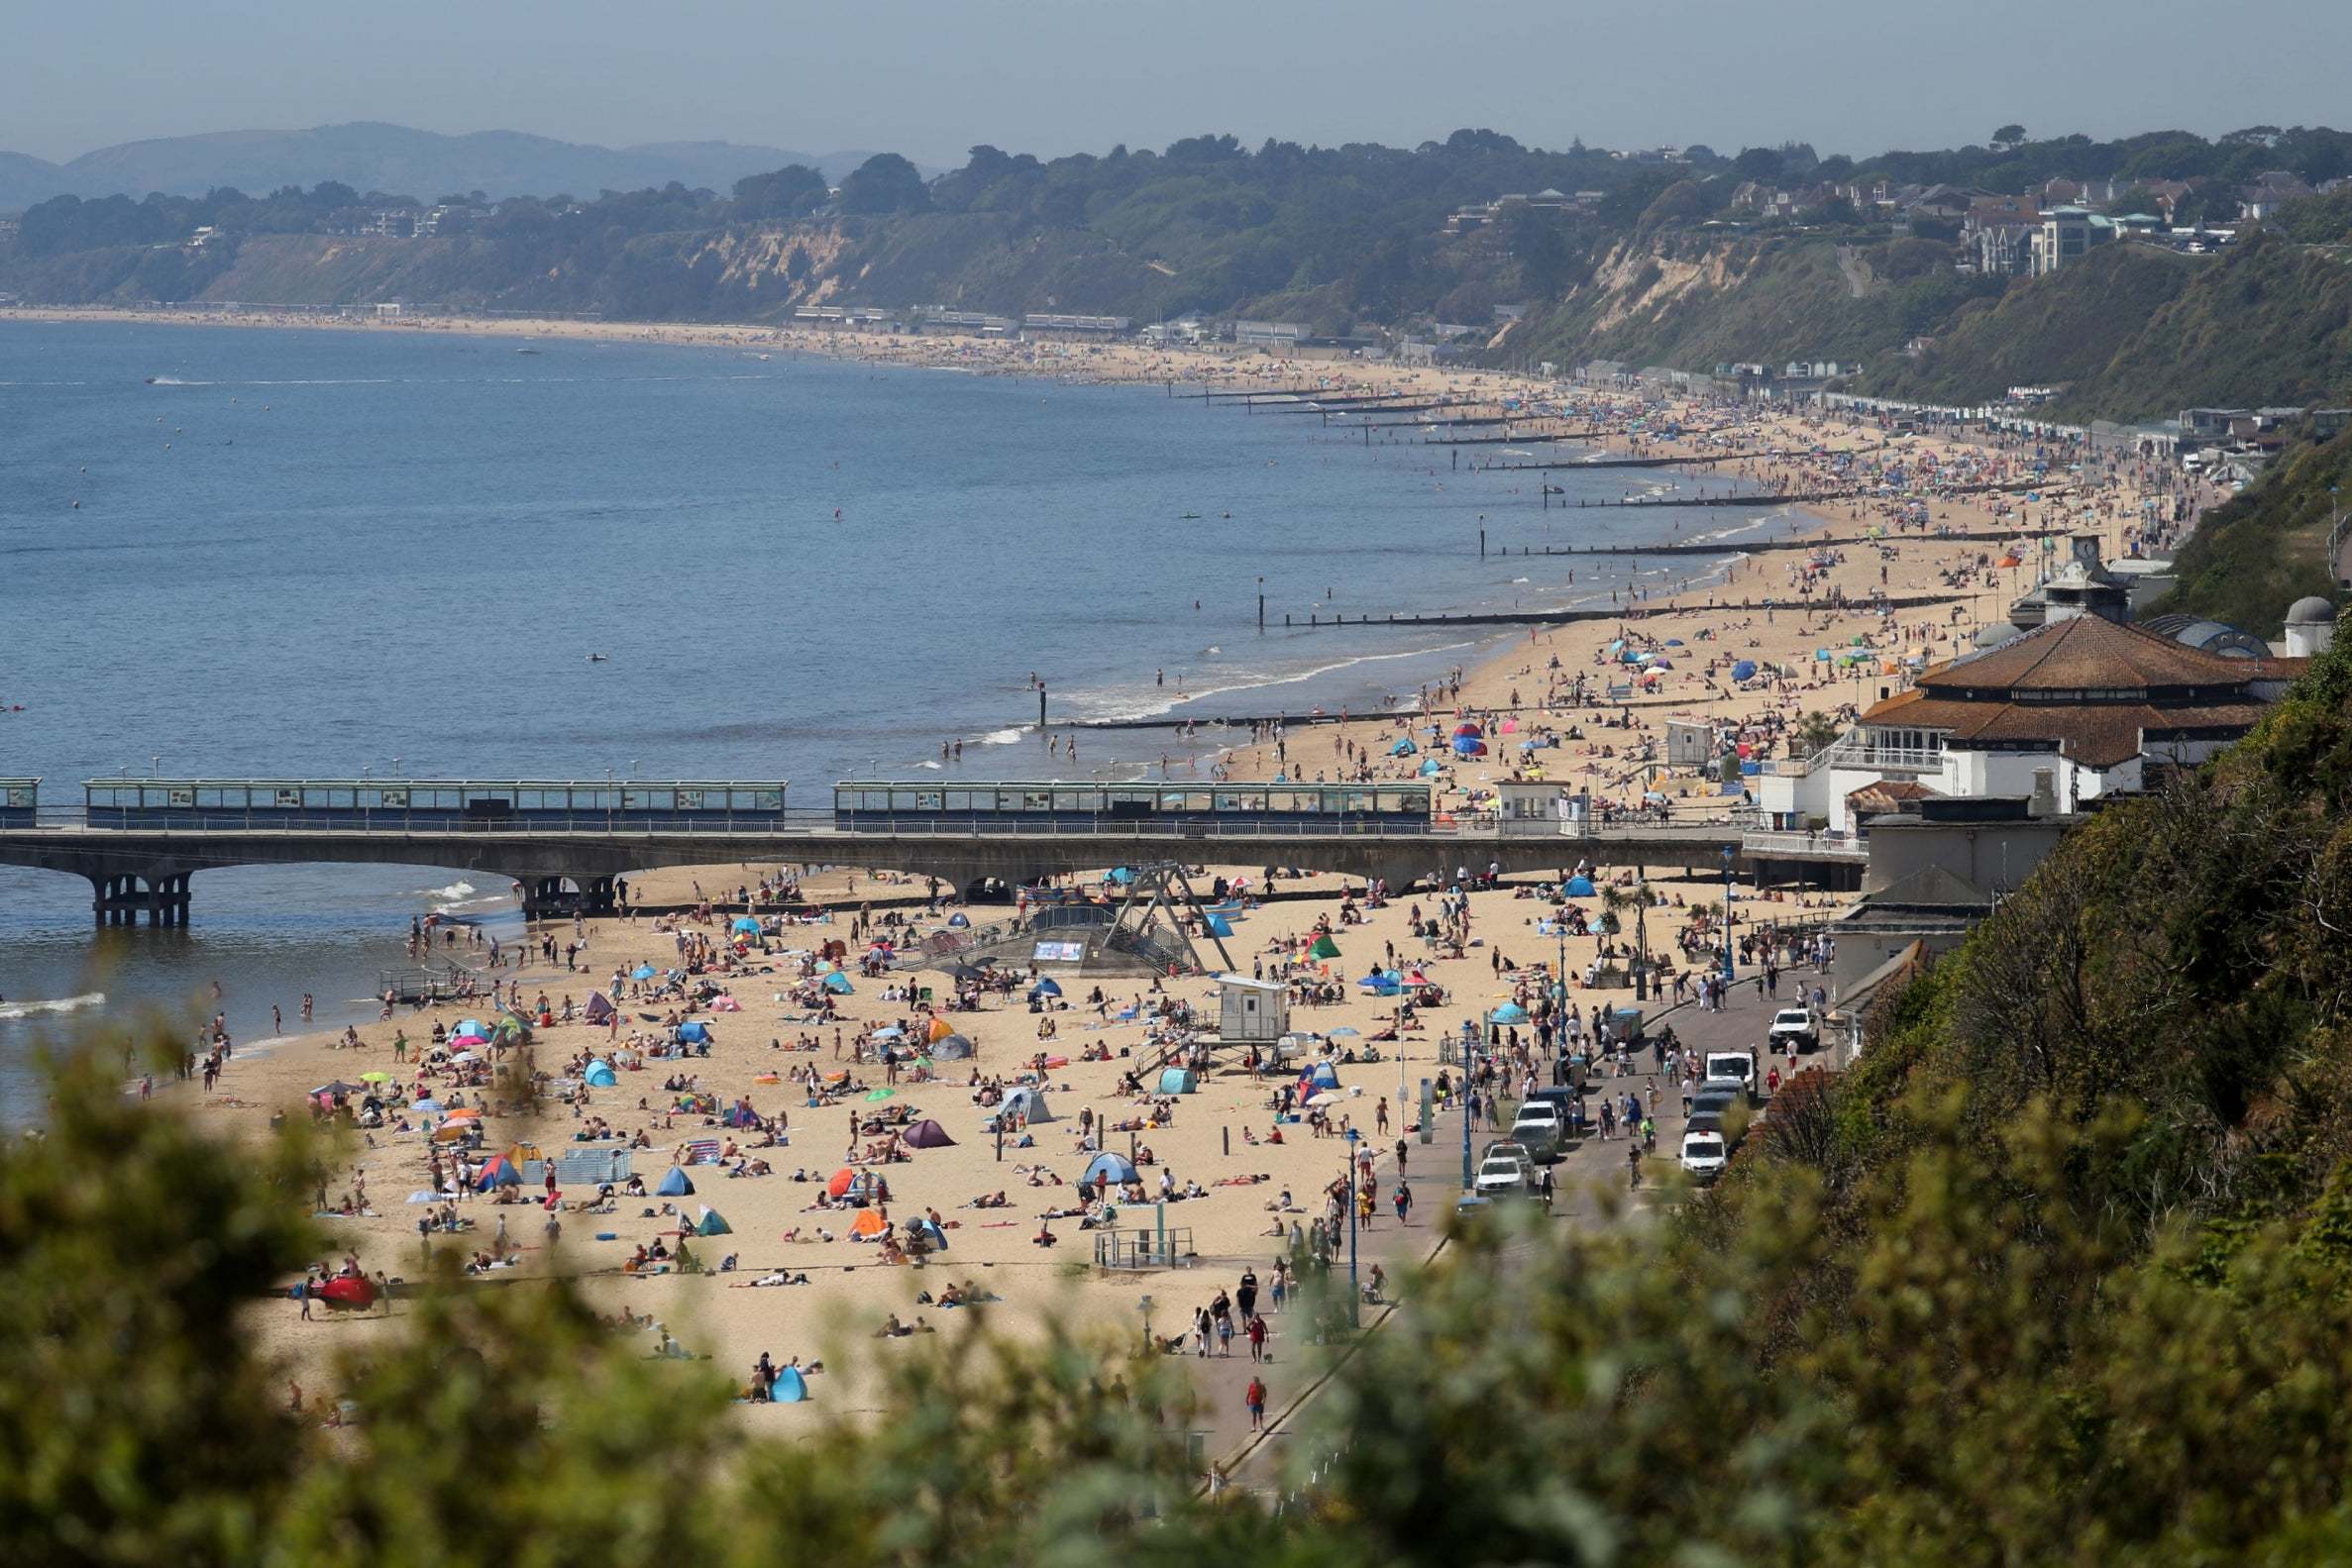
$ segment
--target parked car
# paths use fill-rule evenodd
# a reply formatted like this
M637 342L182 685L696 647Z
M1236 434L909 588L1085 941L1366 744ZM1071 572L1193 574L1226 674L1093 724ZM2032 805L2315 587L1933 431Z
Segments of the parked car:
M1482 1162L1475 1175L1473 1189L1478 1196L1491 1200L1504 1197L1525 1195L1529 1190L1529 1167L1518 1158L1510 1155L1495 1155Z
M1694 1128L1686 1131L1682 1141L1679 1160L1682 1170L1698 1183L1708 1184L1716 1180L1729 1161L1729 1142L1720 1131Z
M1721 1081L1736 1082L1751 1103L1760 1102L1762 1090L1755 1055L1751 1052L1708 1052L1704 1059L1704 1077L1709 1084Z
M1811 1052L1818 1045L1818 1033L1812 1014L1807 1007L1779 1008L1768 1028L1766 1044L1775 1051L1792 1049L1799 1052Z
M1564 1140L1564 1123L1559 1105L1547 1099L1531 1098L1521 1106L1509 1133L1511 1139L1525 1146L1537 1160L1547 1162L1557 1158Z

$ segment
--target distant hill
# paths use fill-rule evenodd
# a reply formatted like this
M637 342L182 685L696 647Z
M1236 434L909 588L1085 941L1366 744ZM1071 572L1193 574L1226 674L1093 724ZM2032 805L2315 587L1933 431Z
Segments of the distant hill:
M285 186L339 180L361 190L409 195L427 201L448 193L480 190L491 197L568 194L588 200L604 189L631 190L677 182L726 192L737 178L795 163L809 163L835 182L871 155L856 151L817 156L788 150L714 142L670 143L611 149L502 130L451 136L380 123L364 122L299 130L250 130L135 142L93 151L62 164L0 151L0 210L17 210L56 195L198 195L225 185L258 195Z

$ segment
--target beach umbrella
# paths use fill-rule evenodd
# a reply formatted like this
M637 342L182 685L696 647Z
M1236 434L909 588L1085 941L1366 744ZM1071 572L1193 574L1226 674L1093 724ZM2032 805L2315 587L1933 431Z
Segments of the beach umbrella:
M949 916L947 922L948 928L961 929L968 928L970 924L969 915L962 911L956 911Z
M1669 638L1664 641L1664 646L1669 647L1679 647L1686 646L1683 639L1677 638Z
M1735 663L1732 670L1732 677L1737 681L1744 681L1754 678L1758 672L1757 662L1750 660L1740 660Z
M311 1091L312 1096L348 1095L362 1092L365 1086L336 1080Z
M1207 916L1207 928L1212 935L1220 938L1233 936L1233 930L1229 921L1224 914L1212 913Z
M1310 1107L1321 1107L1336 1102L1343 1098L1339 1094L1329 1091L1322 1091L1311 1097L1305 1103Z
M1329 1031L1329 1037L1335 1039L1360 1037L1360 1031L1352 1027L1342 1026Z
M835 1199L845 1196L858 1181L858 1173L849 1167L843 1167L835 1172L828 1182L826 1189L828 1196Z
M414 1101L410 1108L418 1114L433 1115L441 1114L445 1107L436 1099L428 1097Z
M1515 1002L1506 1002L1489 1013L1489 1022L1501 1025L1514 1025L1526 1023L1530 1016L1526 1008Z
M450 1059L453 1064L469 1064L480 1060L478 1053L469 1048L460 1050L454 1053Z
M893 1024L876 1031L872 1037L877 1040L895 1040L904 1038L905 1032L900 1026Z
M734 932L757 935L761 929L760 923L756 918L747 915L736 917L732 922L731 928Z
M641 964L632 973L632 978L638 981L650 980L656 977L657 972L651 965Z

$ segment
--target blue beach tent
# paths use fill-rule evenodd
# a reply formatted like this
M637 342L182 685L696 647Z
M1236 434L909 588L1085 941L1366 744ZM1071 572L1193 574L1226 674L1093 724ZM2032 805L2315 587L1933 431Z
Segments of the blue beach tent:
M605 1088L616 1087L617 1081L615 1070L608 1062L599 1059L589 1062L583 1079L588 1087Z
M1197 1087L1197 1076L1188 1068L1170 1066L1162 1070L1158 1080L1157 1093L1165 1095L1194 1093Z
M679 1037L681 1041L689 1043L700 1043L709 1040L710 1036L706 1025L697 1020L685 1022L679 1026Z
M1210 913L1207 917L1207 928L1212 935L1222 938L1234 935L1230 922L1224 914Z
M771 1399L776 1403L802 1403L808 1399L807 1386L802 1373L796 1368L788 1366L779 1370L771 1391Z
M1589 878L1580 875L1570 877L1563 887L1562 892L1565 897L1590 897L1597 896L1597 889Z
M1340 1085L1335 1068L1328 1062L1318 1062L1302 1074L1301 1086L1311 1093L1338 1089Z
M846 974L839 971L827 973L822 982L823 989L830 993L844 995L854 993L853 986Z
M695 1187L683 1168L674 1166L663 1177L656 1188L657 1197L674 1198L695 1195Z
M1123 1154L1107 1151L1096 1156L1086 1168L1081 1180L1081 1185L1094 1185L1099 1176L1107 1174L1113 1185L1123 1185L1138 1180L1136 1167Z

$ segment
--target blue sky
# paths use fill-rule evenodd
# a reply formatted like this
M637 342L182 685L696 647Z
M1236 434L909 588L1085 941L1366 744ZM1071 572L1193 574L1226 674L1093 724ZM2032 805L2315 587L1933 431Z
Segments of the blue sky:
M1041 154L1164 144L1204 130L1313 142L1414 143L1464 126L1489 126L1541 146L1705 142L1727 153L1747 144L1808 139L1824 154L1981 142L1997 124L2017 120L2039 134L2351 122L2352 0L411 0L370 8L303 0L27 0L0 24L0 148L54 158L141 137L376 118L450 133L501 127L607 145L721 139L820 152L863 146L953 164L974 142Z

